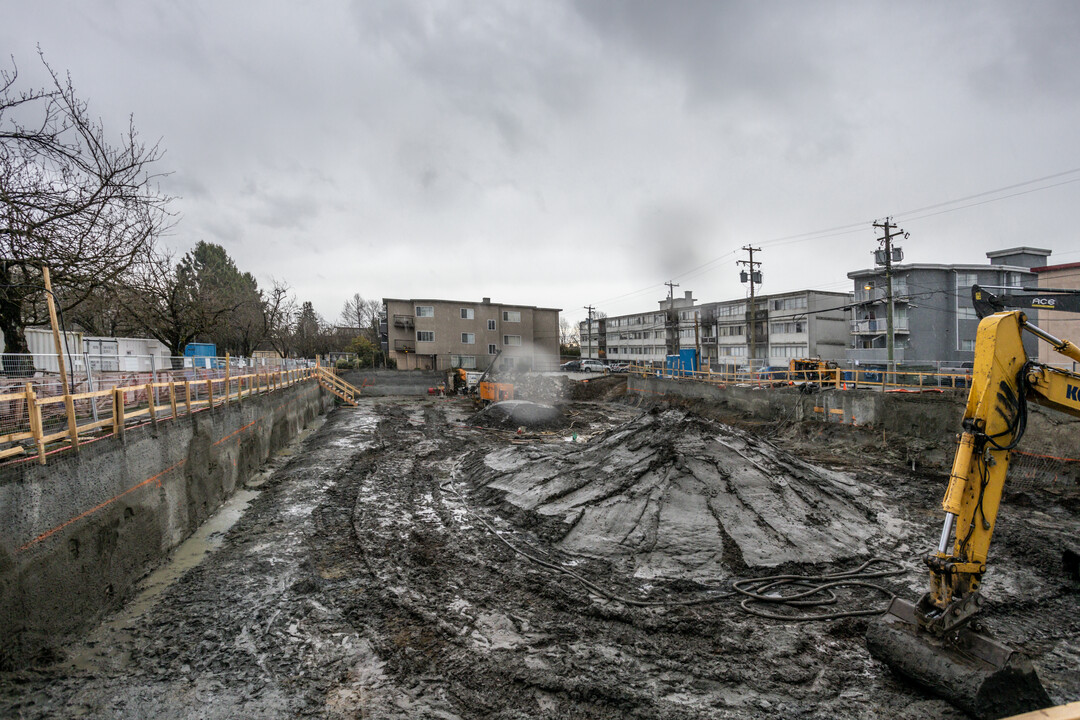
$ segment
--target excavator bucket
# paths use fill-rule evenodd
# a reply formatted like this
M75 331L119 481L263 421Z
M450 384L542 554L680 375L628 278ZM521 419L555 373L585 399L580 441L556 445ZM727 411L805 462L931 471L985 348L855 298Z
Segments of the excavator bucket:
M947 700L977 718L996 719L1047 707L1051 702L1028 658L987 636L962 627L950 640L938 638L918 628L914 604L895 597L888 612L871 623L866 636L867 647L873 656L889 665L893 670Z

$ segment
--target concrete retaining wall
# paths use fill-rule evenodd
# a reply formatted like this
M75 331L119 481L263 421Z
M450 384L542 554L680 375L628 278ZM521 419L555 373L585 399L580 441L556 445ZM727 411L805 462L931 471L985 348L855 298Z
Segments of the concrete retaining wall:
M869 428L885 433L891 441L902 444L909 453L934 453L924 459L936 462L951 460L967 399L966 393L884 393L873 390L842 390L828 389L812 394L802 394L796 387L757 389L747 387L721 386L697 381L635 376L628 376L627 394L655 398L667 396L689 400L704 400L733 414L761 420L813 420ZM1036 445L1039 451L1055 456L1074 458L1080 457L1080 423L1077 419L1029 403L1029 419L1025 442Z
M78 453L67 450L49 457L48 465L25 462L0 469L0 639L0 668L13 668L51 659L54 647L69 634L88 628L130 596L134 583L185 539L264 463L272 452L284 446L318 415L331 406L333 398L312 380L280 391L160 423L127 429L122 439L106 438L83 445Z
M414 370L358 370L341 372L340 377L361 390L361 397L401 396L406 395L428 395L428 389L446 381L446 372L441 372Z

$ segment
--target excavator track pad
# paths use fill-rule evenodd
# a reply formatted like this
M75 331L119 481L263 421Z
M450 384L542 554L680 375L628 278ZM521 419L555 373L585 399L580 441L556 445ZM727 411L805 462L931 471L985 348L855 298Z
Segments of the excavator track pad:
M977 718L996 719L1048 707L1051 702L1030 661L1021 654L984 635L963 627L948 638L938 638L918 628L915 612L915 605L899 598L894 598L887 613L870 623L866 637L867 647L873 656L889 665L894 671L940 696Z

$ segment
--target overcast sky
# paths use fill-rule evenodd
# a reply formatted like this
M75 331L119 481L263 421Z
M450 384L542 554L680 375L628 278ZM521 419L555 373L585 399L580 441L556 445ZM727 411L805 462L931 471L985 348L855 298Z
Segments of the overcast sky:
M1050 263L1080 262L1075 211L1080 194L1080 2L772 2L540 1L197 2L3 0L0 48L27 78L41 78L36 45L55 69L68 72L93 113L119 136L130 113L144 138L161 140L179 224L164 243L182 253L201 240L220 244L264 285L281 278L332 321L349 295L497 301L560 308L574 322L587 304L613 315L653 309L671 279L703 302L744 296L735 262L745 244L761 247L764 294L804 288L851 290L846 272L871 266L875 220L891 214L910 237L901 243L908 262L986 262L985 252L1024 244L1053 249Z

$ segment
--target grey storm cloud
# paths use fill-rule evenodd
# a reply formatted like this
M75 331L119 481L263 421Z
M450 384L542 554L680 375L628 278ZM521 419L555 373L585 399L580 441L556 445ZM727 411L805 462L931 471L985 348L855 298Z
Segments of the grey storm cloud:
M1080 5L1070 2L952 4L936 2L629 0L598 2L582 0L463 2L332 0L317 5L198 0L182 3L61 0L11 5L0 28L0 44L32 77L37 44L56 68L66 71L108 128L125 125L130 114L143 137L162 140L164 188L175 195L179 226L165 242L182 254L199 238L222 243L240 266L265 282L278 277L331 318L348 295L481 298L572 309L591 305L612 315L654 306L672 279L704 301L732 298L745 292L728 262L743 244L759 245L770 292L799 288L852 289L845 273L865 266L875 242L872 220L1061 172L1057 187L1023 186L1029 193L898 218L911 234L904 251L914 262L984 262L985 251L1029 243L1055 249L1051 261L1080 261L1070 218L1080 184L1080 104ZM866 228L813 235L821 228Z

